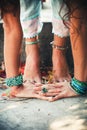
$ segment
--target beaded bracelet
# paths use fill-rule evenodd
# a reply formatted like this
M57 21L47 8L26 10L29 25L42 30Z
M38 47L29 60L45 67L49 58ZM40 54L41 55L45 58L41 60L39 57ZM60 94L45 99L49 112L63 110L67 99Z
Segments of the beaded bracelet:
M71 87L77 94L81 95L85 95L87 92L87 82L83 82L78 80L74 78L73 77L70 83Z
M54 42L53 40L50 44L52 45L52 47L58 50L63 50L61 51L68 49L68 46L64 45L65 46L61 46L54 44Z
M35 40L37 41L26 41L26 44L32 45L30 44L35 44L39 43L39 40Z
M22 84L23 82L23 76L21 74L15 77L11 78L9 78L5 79L5 82L6 86L10 86L8 87L14 86L18 86Z

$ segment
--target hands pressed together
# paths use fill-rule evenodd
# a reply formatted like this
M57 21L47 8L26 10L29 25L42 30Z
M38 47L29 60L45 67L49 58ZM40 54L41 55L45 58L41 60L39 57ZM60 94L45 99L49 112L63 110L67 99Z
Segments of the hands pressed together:
M47 84L49 83L45 84L43 84L33 83L28 81L24 83L24 86L16 87L12 87L9 96L10 94L11 99L12 97L23 98L33 98L45 100L50 101L50 102L55 101L62 98L77 96L77 94L71 89L70 84L70 83L66 81L57 83Z
M28 81L24 82L24 84L18 87L14 87L16 86L11 87L8 95L5 94L5 96L7 96L11 98L34 98L44 100L50 101L50 102L58 100L58 99L78 96L71 88L70 86L70 82L66 81L55 83L51 83L51 84L49 83L45 84L30 82L31 81ZM4 95L3 93L2 97Z
M43 84L45 85L42 84L34 87L33 89L35 90L34 93L38 94L40 97L41 99L43 97L44 100L47 100L53 102L51 101L55 101L62 98L64 98L79 96L71 89L70 84L70 82L66 81L62 82L49 84Z

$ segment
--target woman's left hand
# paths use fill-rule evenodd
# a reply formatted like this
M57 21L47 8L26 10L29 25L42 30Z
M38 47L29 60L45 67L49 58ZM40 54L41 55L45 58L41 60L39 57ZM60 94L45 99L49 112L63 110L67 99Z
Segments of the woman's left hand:
M59 99L64 98L76 96L78 95L72 90L70 86L70 82L64 81L66 82L62 82L50 84L40 85L36 87L34 87L35 92L40 95L48 97L50 97L49 100L50 101L55 101Z

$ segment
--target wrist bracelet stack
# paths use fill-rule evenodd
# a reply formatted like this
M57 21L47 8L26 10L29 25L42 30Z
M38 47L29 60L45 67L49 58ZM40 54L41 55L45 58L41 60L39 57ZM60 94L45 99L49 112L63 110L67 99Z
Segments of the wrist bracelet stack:
M20 75L10 78L5 79L5 82L6 86L10 86L8 87L14 86L18 86L22 85L23 81L23 77L20 73Z
M71 88L78 94L81 95L86 95L87 93L87 82L83 82L78 80L74 78L73 77L70 83Z

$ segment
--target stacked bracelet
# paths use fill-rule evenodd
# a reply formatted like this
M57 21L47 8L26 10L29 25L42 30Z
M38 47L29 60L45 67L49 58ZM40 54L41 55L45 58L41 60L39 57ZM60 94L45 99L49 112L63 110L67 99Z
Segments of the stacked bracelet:
M77 94L81 95L85 95L87 92L87 82L83 82L78 80L74 78L73 77L70 83L71 87Z
M26 44L32 45L30 44L35 44L39 43L39 40L35 40L37 41L26 41Z
M21 74L17 76L12 78L7 78L5 81L6 86L10 86L8 87L14 86L18 86L22 84L23 82L23 78Z
M61 46L54 44L54 42L53 40L50 44L52 45L52 47L58 50L64 50L68 49L68 46L64 45L65 46Z

